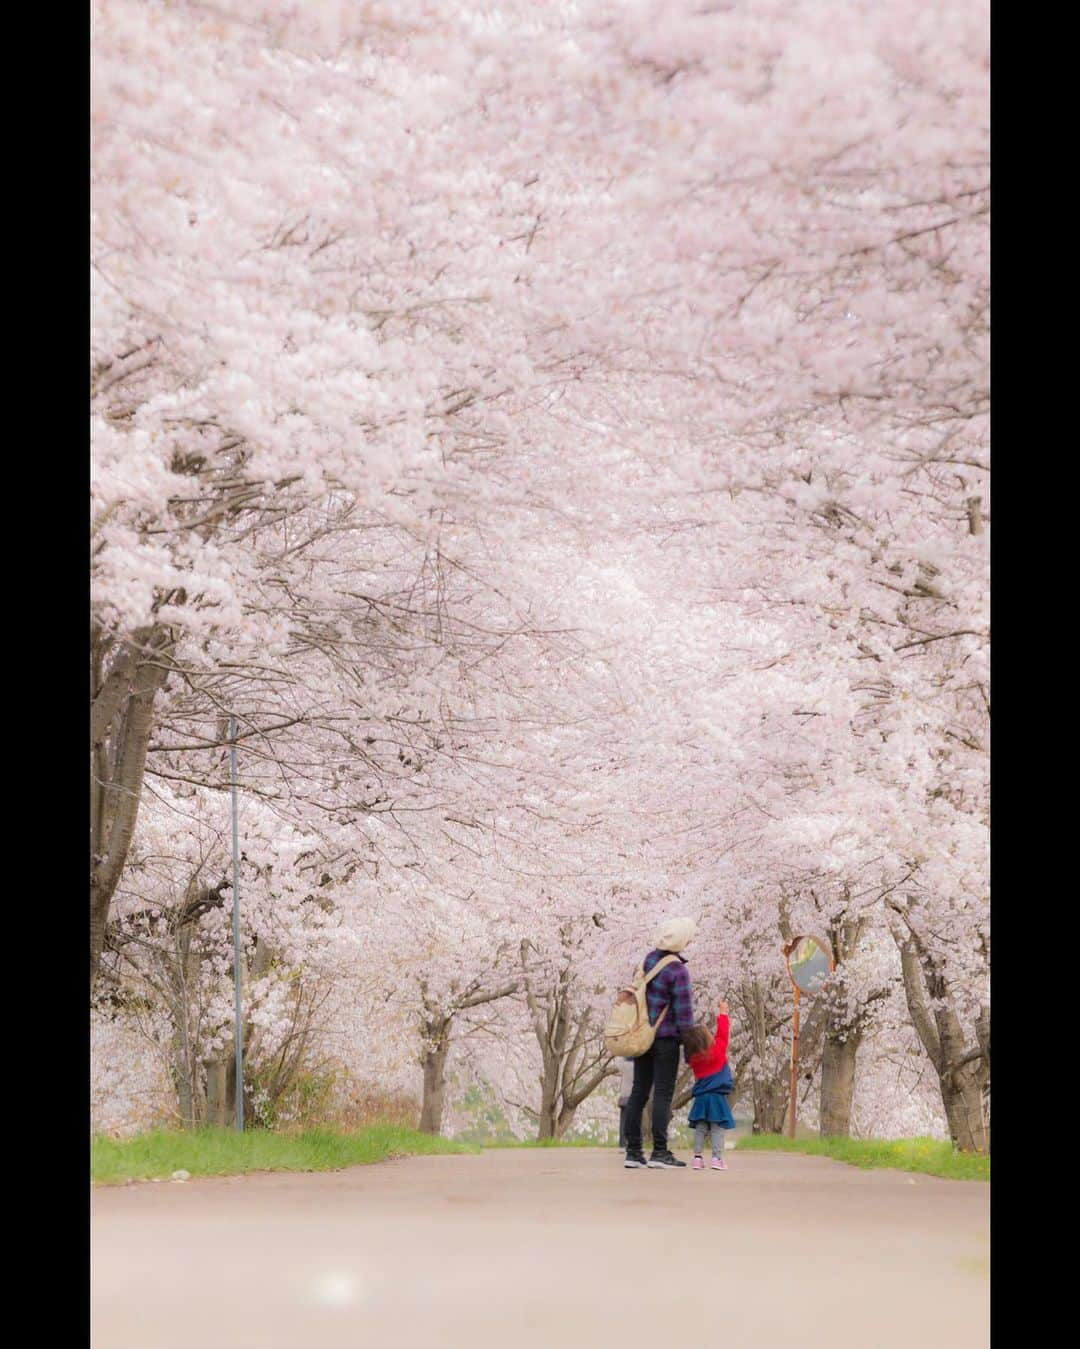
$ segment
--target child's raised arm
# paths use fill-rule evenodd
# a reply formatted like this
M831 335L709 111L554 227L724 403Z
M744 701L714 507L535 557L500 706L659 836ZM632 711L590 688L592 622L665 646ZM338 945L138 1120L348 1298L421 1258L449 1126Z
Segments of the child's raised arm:
M721 1000L719 1004L715 1035L714 1048L726 1060L730 1036L730 1020L729 1005L726 1000Z

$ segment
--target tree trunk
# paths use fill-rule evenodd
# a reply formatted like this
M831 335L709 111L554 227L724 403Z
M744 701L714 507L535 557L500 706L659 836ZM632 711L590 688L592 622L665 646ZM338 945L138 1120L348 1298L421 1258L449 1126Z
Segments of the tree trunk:
M541 1055L540 1098L537 1139L541 1141L555 1138L562 1087L562 1075L569 1031L569 1014L568 999L571 979L569 966L559 971L551 987L539 993L528 974L527 959L528 942L521 944L521 959L527 1003Z
M553 1123L552 1137L557 1140L562 1139L571 1127L576 1113L576 1107L567 1106L563 1105Z
M979 1076L985 1125L986 1149L989 1154L991 1147L990 1137L991 1127L990 1109L991 1103L990 1015L988 1006L980 1006L980 1013L976 1025L976 1033L979 1046L982 1053L981 1070Z
M544 1069L541 1081L541 1100L538 1121L538 1139L561 1139L571 1128L578 1108L596 1089L605 1078L613 1075L615 1070L607 1056L601 1054L597 1061L586 1067L581 1064L588 1041L589 1017L585 1012L579 1019L573 1048L560 1057L556 1051L544 1054Z
M542 1061L540 1081L541 1097L538 1115L538 1141L561 1138L571 1126L577 1109L606 1076L616 1072L597 1035L593 1035L590 1008L582 1005L574 981L572 960L561 967L547 985L538 989L528 969L529 942L521 943L520 952L525 996ZM516 985L505 991L515 991Z
M828 928L828 938L837 964L827 988L818 996L824 1018L820 1089L820 1133L824 1136L849 1136L856 1079L857 1056L867 1027L867 1005L851 1010L847 995L846 964L853 956L867 928L866 917L842 916L833 921Z
M677 1077L672 1104L672 1114L686 1106L691 1101L695 1081L692 1071L689 1066L684 1064Z
M743 987L741 1000L748 1017L752 1055L749 1066L740 1073L740 1096L748 1089L753 1105L752 1133L757 1134L775 1134L783 1131L789 1101L790 1055L779 1056L779 1047L772 1037L783 1026L790 1045L790 1013L785 1006L779 1017L774 1004L772 1010L766 1000L766 988L758 979ZM799 1077L804 1078L816 1070L822 1035L823 1019L821 999L814 999L803 1023L800 1038ZM789 999L788 989L781 987L779 997Z
M905 994L913 1024L937 1073L951 1139L959 1150L987 1153L990 1144L988 1115L986 1109L990 1076L988 1011L982 1007L976 1026L976 1049L966 1050L963 1030L951 998L946 978L938 962L911 932L906 938L898 937Z
M172 1077L176 1087L182 1128L193 1128L203 1120L203 1094L198 1072L196 1052L191 1040L192 1016L190 990L196 986L199 968L199 952L193 947L191 926L185 923L177 930L175 954L171 959L166 958L166 1002L173 1024L172 1047Z
M777 1134L782 1133L787 1112L789 1092L787 1080L758 1078L752 1082L752 1096L754 1107L752 1126L752 1134Z
M237 1121L236 1086L236 1071L235 1052L225 1059L226 1078L225 1115L226 1124L234 1128ZM244 1124L245 1130L262 1127L257 1123L253 1085L248 1081L246 1072L243 1086Z
M767 1012L765 1002L765 991L760 981L754 980L744 992L743 1001L749 1012L752 1053L750 1084L753 1109L752 1134L781 1132L787 1103L786 1080L782 1081L776 1076L770 1076L766 1069L769 1053Z
M227 1064L224 1058L206 1062L206 1123L216 1127L227 1127L231 1121L231 1114L227 1088Z
M951 1138L959 1150L989 1153L989 1131L984 1108L983 1093L976 1074L965 1069L956 1074L948 1073L941 1077L941 1092Z
M102 672L107 640L98 628L92 628L90 783L91 842L90 895L90 988L92 993L97 978L110 906L124 868L136 824L146 757L153 722L154 699L167 677L172 638L164 627L139 630L124 645L106 676Z
M453 984L450 1000L431 997L425 979L420 981L421 1000L420 1025L424 1047L420 1061L423 1072L423 1094L419 1130L438 1136L442 1130L446 1093L446 1067L455 1017L460 1013L486 1005L515 993L519 987L516 980L495 987L485 986L482 977L477 977L463 989Z
M194 1095L192 1079L186 1064L181 1061L174 1061L173 1068L173 1079L178 1101L181 1122L181 1126L186 1129L193 1128L196 1122L195 1117Z
M559 1063L552 1055L544 1053L541 1081L541 1097L538 1118L538 1129L537 1138L542 1141L556 1138L556 1133Z
M830 1030L825 1033L821 1068L820 1131L822 1136L849 1136L855 1084L856 1060L863 1032L849 1030L843 1036Z
M445 1072L449 1046L449 1027L446 1020L427 1026L426 1042L428 1046L423 1055L423 1097L419 1128L421 1132L436 1135L441 1133L444 1111L446 1084Z

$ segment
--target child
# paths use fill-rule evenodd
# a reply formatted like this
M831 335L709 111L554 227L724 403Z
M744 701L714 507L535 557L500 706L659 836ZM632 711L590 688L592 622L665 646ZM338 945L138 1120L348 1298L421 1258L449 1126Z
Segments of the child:
M704 1169L703 1151L706 1129L710 1134L712 1154L712 1170L725 1170L723 1131L736 1127L726 1094L730 1081L730 1071L725 1072L730 1031L729 1007L727 1001L720 1001L714 1036L704 1025L695 1026L685 1036L684 1043L687 1059L695 1078L689 1121L695 1128L693 1170Z

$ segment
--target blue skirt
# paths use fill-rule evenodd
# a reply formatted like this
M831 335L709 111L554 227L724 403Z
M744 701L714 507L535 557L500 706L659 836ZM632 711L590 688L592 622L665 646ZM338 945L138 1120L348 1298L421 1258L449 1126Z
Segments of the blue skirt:
M717 1073L700 1080L695 1085L688 1120L691 1126L704 1121L728 1129L737 1127L725 1093L716 1088L721 1075Z

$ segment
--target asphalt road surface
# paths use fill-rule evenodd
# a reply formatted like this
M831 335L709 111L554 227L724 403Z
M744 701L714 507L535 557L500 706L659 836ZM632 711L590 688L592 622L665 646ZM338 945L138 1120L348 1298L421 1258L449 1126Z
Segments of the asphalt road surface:
M92 1194L92 1349L489 1349L625 1349L627 1345L741 1349L984 1349L989 1343L989 1186L883 1171L865 1172L820 1158L728 1151L728 1172L624 1171L615 1151L552 1148L412 1159L324 1174L274 1174L100 1188Z

